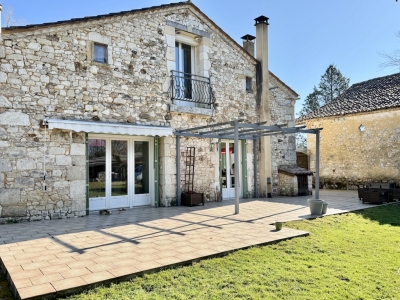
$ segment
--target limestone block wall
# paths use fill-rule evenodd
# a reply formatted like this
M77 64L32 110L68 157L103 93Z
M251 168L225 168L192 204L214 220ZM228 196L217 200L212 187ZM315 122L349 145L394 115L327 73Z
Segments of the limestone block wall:
M271 124L285 124L289 127L295 126L295 119L294 108L296 99L294 98L292 93L277 79L270 75L270 96L271 102L270 106L271 112ZM278 166L286 164L296 164L296 150L295 135L289 134L285 135L271 136L272 173L272 189L273 194L277 194L281 186L278 176ZM296 184L293 188L297 188Z
M279 186L279 195L284 196L297 196L298 194L298 185L297 176L291 175L290 175L286 173L279 172L278 174Z
M366 113L363 113L306 121L307 128L322 127L320 145L320 161L321 187L340 189L354 189L359 184L370 182L400 182L400 126L398 120L400 120L400 109L390 109ZM308 135L307 141L310 158L310 169L315 171L315 135Z
M46 26L17 31L3 30L0 46L0 204L3 208L1 217L24 216L32 220L49 217L70 217L83 215L85 207L85 146L84 133L57 131L46 132L40 125L46 117L159 126L170 126L176 129L205 125L211 122L221 122L239 118L252 122L259 121L254 93L247 93L245 87L245 76L255 78L255 61L210 22L198 16L198 12L187 6L167 8L62 25ZM167 54L170 43L167 38L167 31L172 34L167 21L183 24L192 30L199 30L209 33L209 43L202 48L201 55L207 56L200 72L209 73L216 98L216 107L209 116L194 114L174 113L166 120L171 102L165 86L169 79L169 73L171 53ZM175 145L172 137L160 139L160 167L162 199L171 199L175 193L176 178L172 176L171 166L174 165ZM209 141L188 141L204 151L199 151L203 160L199 164L199 176L196 188L206 191L212 197L216 175L208 170L217 164L216 153L210 152ZM108 46L108 64L93 62L93 43L102 43ZM43 163L44 151L46 155L46 191L43 182Z

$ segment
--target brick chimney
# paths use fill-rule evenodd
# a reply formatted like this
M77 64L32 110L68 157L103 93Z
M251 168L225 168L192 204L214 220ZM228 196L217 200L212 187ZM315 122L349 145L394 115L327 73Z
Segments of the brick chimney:
M247 35L241 37L242 40L243 38L243 48L250 54L254 57L254 51L255 47L254 43L254 39L256 39L257 38L249 34L245 34Z
M268 18L263 15L255 19L256 33L256 58L258 62L257 71L257 99L259 104L260 118L260 122L267 122L266 125L271 125L270 107L269 86L268 52ZM262 137L260 141L260 147L261 151L260 156L260 166L259 170L260 178L260 196L264 196L271 197L272 189L271 183L272 173L272 161L270 137Z

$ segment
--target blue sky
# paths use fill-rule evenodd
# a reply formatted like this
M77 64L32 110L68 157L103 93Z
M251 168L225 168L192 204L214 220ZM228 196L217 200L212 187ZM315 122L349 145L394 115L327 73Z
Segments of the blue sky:
M400 47L400 39L395 36L396 31L400 31L400 3L393 0L284 0L243 0L239 1L227 0L193 0L193 3L197 6L236 41L242 45L240 37L246 34L255 35L254 18L264 15L270 18L269 35L269 69L301 96L296 105L296 113L300 110L304 99L320 81L320 77L325 71L329 64L335 64L343 75L350 78L350 84L395 73L398 69L380 69L379 65L383 60L378 53L383 52L392 52ZM24 25L56 21L134 9L170 3L172 0L115 0L111 1L107 0L0 0L4 10L13 7L13 17Z

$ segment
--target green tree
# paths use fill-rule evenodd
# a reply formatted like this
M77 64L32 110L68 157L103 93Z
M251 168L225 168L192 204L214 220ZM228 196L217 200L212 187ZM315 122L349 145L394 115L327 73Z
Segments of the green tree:
M314 86L314 88L313 92L308 95L304 101L303 106L299 114L300 114L300 116L306 115L320 107L321 98L321 94L319 90Z
M339 70L333 65L329 65L329 66L325 72L321 77L321 80L319 84L319 90L321 98L321 103L320 101L321 106L328 104L328 103L339 96L348 89L350 79L343 76Z
M304 101L303 106L300 112L299 111L299 116L303 116L308 114L326 104L330 102L339 96L348 89L350 79L343 76L339 70L332 64L328 66L325 72L321 77L320 82L318 88L314 86L313 92L308 95Z

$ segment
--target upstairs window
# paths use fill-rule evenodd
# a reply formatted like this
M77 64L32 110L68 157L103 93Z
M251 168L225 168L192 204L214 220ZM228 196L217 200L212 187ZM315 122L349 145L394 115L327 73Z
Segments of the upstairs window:
M246 77L246 91L248 92L252 92L252 78L250 77Z
M183 43L177 42L175 44L175 55L176 71L183 72L189 74L191 74L193 70L192 65L193 67L193 56L194 49L189 45Z
M94 43L94 62L104 63L108 63L108 56L107 45L100 44Z

